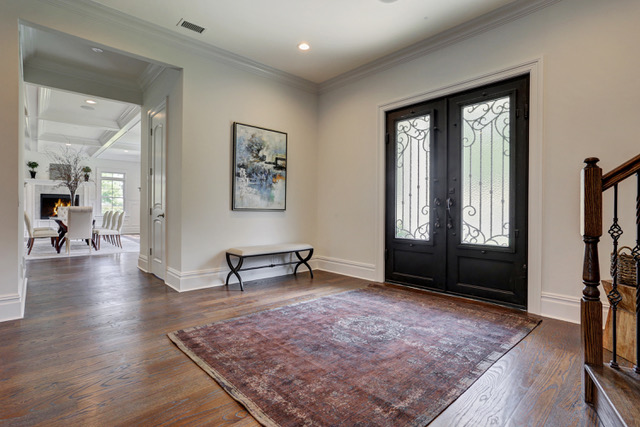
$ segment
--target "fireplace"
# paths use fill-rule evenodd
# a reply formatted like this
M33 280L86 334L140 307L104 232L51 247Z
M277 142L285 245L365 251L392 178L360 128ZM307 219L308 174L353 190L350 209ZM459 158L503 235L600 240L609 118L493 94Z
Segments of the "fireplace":
M70 206L70 194L50 194L40 193L40 219L46 219L55 218L57 213L57 208L61 206ZM76 195L74 205L79 206L79 195Z

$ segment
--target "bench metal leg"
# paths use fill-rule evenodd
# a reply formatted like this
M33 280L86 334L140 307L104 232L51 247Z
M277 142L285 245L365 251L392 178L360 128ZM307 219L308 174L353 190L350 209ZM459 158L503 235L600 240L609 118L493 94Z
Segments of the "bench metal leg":
M309 251L308 255L303 259L299 252L301 251L296 251L295 254L300 261L296 265L295 269L294 270L294 275L296 275L298 267L302 264L304 264L308 269L312 279L313 277L313 272L311 268L307 262L308 261L310 260L313 254L313 249L309 249L308 251Z
M236 257L239 259L238 264L234 267L231 261L230 254L227 253L226 256L227 264L231 270L227 276L225 285L228 286L229 284L229 280L232 274L236 276L239 282L241 291L244 291L243 284L242 280L238 272L239 272L242 266L244 259L243 257Z

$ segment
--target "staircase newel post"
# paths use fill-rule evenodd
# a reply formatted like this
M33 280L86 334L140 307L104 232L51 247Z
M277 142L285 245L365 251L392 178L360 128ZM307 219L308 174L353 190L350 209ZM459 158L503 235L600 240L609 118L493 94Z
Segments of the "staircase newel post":
M603 331L602 308L599 289L600 277L598 251L598 244L602 231L602 170L596 163L600 160L596 158L587 158L581 174L581 232L585 246L584 252L583 275L583 295L581 301L581 335L585 364L601 366L603 362ZM593 403L595 387L589 376L583 372L583 382L586 402Z

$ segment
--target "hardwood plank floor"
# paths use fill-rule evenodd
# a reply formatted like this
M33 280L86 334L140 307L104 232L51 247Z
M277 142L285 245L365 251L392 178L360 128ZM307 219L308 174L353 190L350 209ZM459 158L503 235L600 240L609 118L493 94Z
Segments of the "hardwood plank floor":
M55 260L34 260L27 263L28 283L26 315L22 320L0 323L0 425L171 425L254 426L259 425L205 373L172 344L165 335L169 332L365 286L370 282L319 271L312 281L307 274L250 282L243 293L235 286L180 293L173 291L157 279L138 270L136 253ZM595 412L582 402L580 380L581 364L579 326L545 318L541 325L493 366L432 423L437 426L468 425L545 425L554 426L599 425Z

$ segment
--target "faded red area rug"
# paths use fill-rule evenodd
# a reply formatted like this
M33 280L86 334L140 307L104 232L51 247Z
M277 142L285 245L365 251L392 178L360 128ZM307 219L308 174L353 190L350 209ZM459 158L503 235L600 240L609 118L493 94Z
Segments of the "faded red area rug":
M168 334L170 339L212 377L235 399L244 405L259 422L267 426L425 426L468 388L489 367L539 324L539 319L522 312L414 290L382 286L371 287L339 294Z

